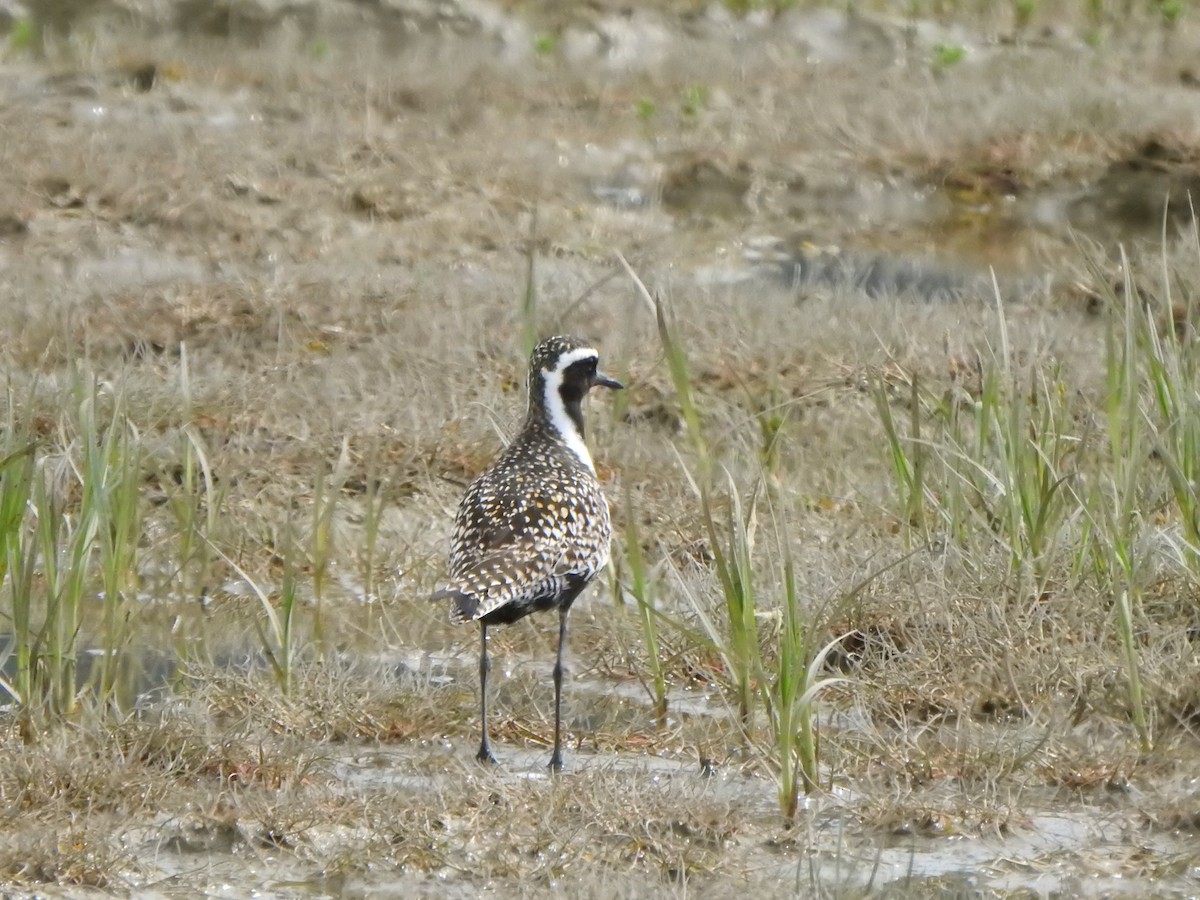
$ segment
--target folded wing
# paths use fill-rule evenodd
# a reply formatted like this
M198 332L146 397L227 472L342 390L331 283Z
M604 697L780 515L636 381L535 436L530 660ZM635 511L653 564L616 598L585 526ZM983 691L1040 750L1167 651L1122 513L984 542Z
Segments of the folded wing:
M552 599L575 574L570 560L555 548L537 547L530 542L520 541L495 550L488 556L455 572L447 585L433 594L431 600L452 600L450 619L456 623L477 620L507 605L515 606L514 613L529 612L538 607L539 601Z

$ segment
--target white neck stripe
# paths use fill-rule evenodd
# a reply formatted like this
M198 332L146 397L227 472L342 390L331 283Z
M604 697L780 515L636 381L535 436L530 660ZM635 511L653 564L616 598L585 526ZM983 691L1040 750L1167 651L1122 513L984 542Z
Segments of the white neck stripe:
M574 421L567 412L560 393L565 369L579 361L591 357L598 357L596 350L589 348L578 348L562 355L554 369L544 371L545 394L543 398L544 407L551 425L567 446L590 471L595 471L592 459L585 442Z

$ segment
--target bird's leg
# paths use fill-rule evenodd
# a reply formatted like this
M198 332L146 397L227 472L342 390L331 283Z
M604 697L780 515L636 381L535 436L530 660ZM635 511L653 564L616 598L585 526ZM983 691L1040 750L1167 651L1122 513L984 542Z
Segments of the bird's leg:
M480 626L481 632L480 659L479 664L480 690L481 728L482 734L480 748L476 757L480 762L493 763L497 762L489 747L487 724L487 676L490 669L490 663L487 653L487 626L481 622Z
M555 690L555 708L554 747L549 766L552 772L560 772L563 767L561 747L561 693L563 673L563 652L566 641L567 621L569 610L569 603L560 608L560 628L558 649L556 662L553 672L553 678Z

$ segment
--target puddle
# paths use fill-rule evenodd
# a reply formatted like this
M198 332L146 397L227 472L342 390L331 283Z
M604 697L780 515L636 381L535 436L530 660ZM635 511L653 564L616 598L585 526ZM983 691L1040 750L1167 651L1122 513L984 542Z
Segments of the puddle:
M766 232L791 255L774 267L777 277L797 291L829 287L936 302L990 292L990 267L1012 283L1011 296L1039 298L1047 281L1046 253L1083 237L1157 240L1161 234L1165 197L1170 229L1186 228L1191 219L1186 197L1200 192L1200 156L1170 138L1148 140L1103 170L1033 181L1000 158L939 172L937 159L909 170L855 171L834 160L767 158L760 152L703 141L682 149L662 139L653 123L667 112L643 105L647 136L643 141L625 135L609 147L595 141L574 142L568 133L530 138L529 156L552 155L590 202L626 215L656 219L656 227L682 235L719 225L726 238L750 247ZM440 59L457 43L516 68L538 65L538 46L569 71L588 71L597 66L657 72L695 56L743 53L748 45L816 71L849 65L885 70L910 64L945 46L962 47L966 66L1015 50L988 35L910 17L897 19L829 10L794 10L738 16L716 3L683 23L652 8L586 15L571 10L530 21L501 6L485 2L443 7L421 3L372 7L343 20L341 7L323 10L316 4L265 5L251 16L222 17L222 33L287 31L337 36L361 26L364 15L416 55ZM249 144L272 132L274 118L305 120L306 112L261 100L249 84L199 84L178 67L150 62L97 73L38 79L22 73L8 84L6 103L64 105L76 124L99 135L140 126L158 130L169 143L185 132L244 131ZM75 255L69 269L87 285L117 290L174 283L203 283L217 276L210 264L166 249L125 245L99 255ZM228 192L266 206L281 205L290 191L287 179L265 186L241 168L220 172ZM418 221L426 214L418 194L380 205L359 187L348 190L342 205L366 202L368 215ZM710 95L699 78L694 96L679 99L685 122L737 104L725 89ZM717 272L698 266L699 280L757 278L762 260L748 258L746 271ZM174 26L209 33L189 4ZM94 209L94 198L72 187L69 208ZM1055 48L1062 53L1085 54L1088 48L1068 41ZM62 192L48 200L63 211ZM224 269L220 276L238 278L236 269Z
M1165 896L1195 888L1198 872L1180 873L1180 877L1163 879L1152 869L1191 851L1186 840L1166 835L1142 835L1130 840L1130 824L1115 821L1110 811L1079 807L1034 814L1017 835L1002 838L982 837L902 840L895 846L855 850L849 863L845 856L834 862L816 864L821 881L846 887L879 887L951 877L977 891L1032 891L1042 895L1053 894L1094 897L1147 893Z
M740 864L771 882L821 885L828 890L919 889L922 884L960 885L973 891L1000 892L1021 891L1094 897L1150 891L1156 896L1178 896L1200 886L1200 864L1178 866L1195 851L1188 836L1144 829L1129 812L1068 802L1041 811L1022 808L1017 824L939 837L912 833L890 833L865 826L859 817L859 797L839 791L810 798L794 832L779 832L772 805L773 786L769 779L726 772L703 778L696 764L623 754L569 753L566 772L556 777L546 771L546 752L506 746L497 750L503 761L495 767L477 768L468 746L445 746L424 757L449 771L440 775L414 774L412 751L378 752L336 765L334 776L351 790L451 791L463 773L482 784L549 786L596 780L613 788L661 792L677 801L679 809L730 803L759 823L757 830L744 828L728 851L738 855Z

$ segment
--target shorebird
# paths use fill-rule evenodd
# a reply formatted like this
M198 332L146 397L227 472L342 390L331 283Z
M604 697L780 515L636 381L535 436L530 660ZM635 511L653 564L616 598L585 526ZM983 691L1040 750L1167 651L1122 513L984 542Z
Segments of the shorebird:
M489 744L487 724L488 627L515 622L537 610L559 610L559 643L553 675L555 691L554 749L548 767L561 771L561 693L568 614L575 599L609 561L611 530L609 511L584 438L583 400L593 386L620 389L624 385L599 371L597 350L577 338L558 336L541 341L531 353L528 380L528 410L520 432L489 469L472 482L458 507L449 560L449 581L431 596L431 600L451 600L450 621L457 623L476 621L480 626L480 708L482 737L477 759L495 763Z

